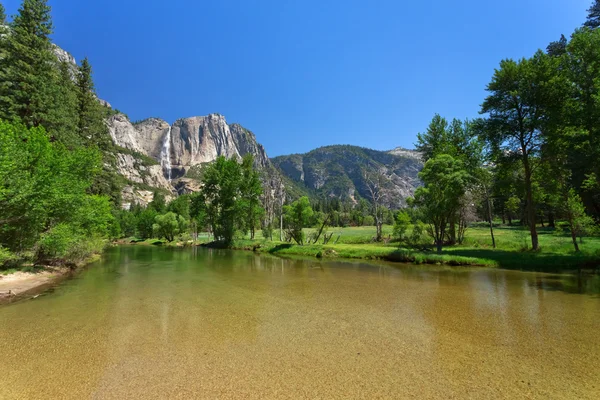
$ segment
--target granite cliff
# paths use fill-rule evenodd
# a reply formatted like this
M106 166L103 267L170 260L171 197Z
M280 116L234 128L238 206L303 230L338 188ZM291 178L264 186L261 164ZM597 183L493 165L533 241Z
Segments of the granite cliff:
M417 151L398 148L388 152L379 151L348 145L336 145L318 148L308 153L276 157L272 159L273 164L281 170L300 190L305 189L307 193L321 197L334 197L355 202L361 197L369 200L369 193L365 181L364 172L381 171L388 180L391 193L390 199L387 205L394 208L398 208L406 203L406 198L412 196L415 190L420 184L418 173L422 168L423 164Z

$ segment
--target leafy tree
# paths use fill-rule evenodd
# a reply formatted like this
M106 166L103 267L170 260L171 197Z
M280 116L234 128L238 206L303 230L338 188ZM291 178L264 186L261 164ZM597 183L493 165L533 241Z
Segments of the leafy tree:
M169 203L167 207L166 206L167 211L172 212L183 217L186 220L190 219L190 213L191 199L190 195L185 194L177 197Z
M33 247L43 234L51 231L58 225L68 226L70 230L78 235L97 236L106 236L111 230L114 220L107 198L98 196L88 196L87 191L94 176L100 168L101 161L99 153L92 149L80 148L69 152L60 142L51 142L43 127L28 129L22 125L0 122L0 245L16 253L20 253ZM59 228L63 234L67 228Z
M567 193L564 210L566 215L570 230L572 241L576 252L580 251L577 241L577 236L582 236L595 225L593 219L586 214L584 206L579 196L573 188Z
M586 27L594 29L600 27L600 0L594 0L594 2L592 6L588 9L588 14L586 22L584 24Z
M536 213L533 189L533 174L536 167L535 160L539 153L544 140L543 132L546 121L544 115L545 107L552 101L548 100L553 96L551 81L556 70L556 61L540 51L531 59L523 59L519 61L503 60L487 88L489 94L482 106L481 113L487 113L486 126L481 135L495 152L497 161L509 160L520 163L523 168L526 198L527 221L529 225L533 249L537 250L539 241L536 226ZM512 157L506 158L506 153Z
M303 228L308 226L313 215L313 210L310 204L308 197L304 196L289 205L284 206L284 220L287 226L287 233L290 239L293 239L297 244L302 245L304 244L304 237Z
M120 230L122 237L131 237L136 235L137 219L135 213L131 211L121 210L116 213L117 215L116 217L120 226Z
M593 190L589 191L582 190L584 183L590 174L600 175L600 126L598 122L600 118L600 29L580 29L574 33L567 47L567 53L562 59L561 71L566 77L566 93L561 95L564 108L564 119L553 131L551 144L555 154L566 154L568 158L565 165L571 172L571 184L579 193L590 212L594 212L596 216L600 216L600 191Z
M260 221L265 212L261 205L261 198L263 191L262 185L259 174L253 167L254 161L252 154L248 154L243 158L241 168L240 206L243 216L244 230L250 230L251 239L254 239L256 226L260 226Z
M170 242L174 241L175 237L182 232L185 227L186 223L184 218L172 212L168 212L163 215L159 215L155 217L155 223L153 226L153 230L155 234L158 238L164 238Z
M438 253L441 253L449 221L456 212L470 177L464 168L463 163L449 155L443 154L427 161L423 169L419 174L420 179L424 182L425 186L417 189L412 204L418 207L429 227L429 233L435 241Z
M402 243L407 242L409 237L408 232L412 225L411 218L405 210L401 210L396 216L393 231L393 236L398 239Z
M153 237L153 227L157 213L153 208L148 207L139 214L137 218L137 235L142 239L148 239Z
M242 216L241 208L238 202L240 197L241 175L241 168L236 159L227 160L224 156L219 156L217 160L206 167L204 175L204 185L201 191L201 195L206 207L206 211L207 221L210 225L215 239L223 241L225 245L229 246L233 240L236 228Z

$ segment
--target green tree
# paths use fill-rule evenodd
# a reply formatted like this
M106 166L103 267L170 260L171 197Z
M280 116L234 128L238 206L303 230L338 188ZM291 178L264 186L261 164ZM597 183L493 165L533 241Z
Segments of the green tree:
M548 55L555 57L559 57L565 54L567 50L567 46L568 42L565 36L561 34L560 40L552 42L547 46L546 50Z
M142 239L148 239L153 237L153 227L157 213L153 208L148 207L141 212L137 217L137 225L136 223L137 230L137 235Z
M29 129L22 125L0 122L0 245L19 253L29 249L37 242L41 234L49 231L61 224L69 226L72 231L89 236L107 236L114 221L106 197L90 196L86 193L93 178L101 167L101 158L99 153L92 149L79 148L70 152L59 142L52 142L42 127Z
M308 197L304 196L299 199L290 205L286 205L283 210L284 214L284 218L287 228L287 233L290 239L293 239L297 244L302 245L304 244L304 237L303 228L308 226L313 215L313 210L310 204Z
M185 194L177 197L169 203L166 208L168 212L172 212L183 217L184 219L189 220L190 218L191 196L187 194Z
M182 233L186 226L186 222L184 218L172 212L168 212L163 215L157 215L155 218L155 223L153 227L154 234L159 238L165 238L167 241L172 242L178 234Z
M567 54L563 57L560 70L566 77L566 93L562 94L564 109L564 120L554 128L551 142L554 154L559 155L563 154L567 155L566 166L571 172L571 184L578 192L590 212L594 212L597 218L600 216L600 191L595 190L589 191L582 190L584 183L590 174L600 175L600 116L600 29L592 30L585 28L579 30L574 33L567 47Z
M429 233L436 244L438 253L441 253L450 219L455 215L460 204L460 199L464 195L465 189L470 178L461 161L455 159L449 155L443 154L427 161L419 176L425 186L417 189L412 204L418 207L424 219L429 225Z
M564 211L569 225L572 241L576 252L580 251L577 241L577 237L582 236L595 225L593 219L586 214L584 206L579 195L572 188L566 195Z
M165 212L167 210L166 201L165 195L161 192L157 190L156 190L153 195L153 200L148 204L148 208L149 208L153 209L156 213L161 214Z
M247 154L242 161L241 170L240 205L241 211L243 215L243 224L244 230L249 230L252 239L254 239L256 227L260 226L260 222L265 212L261 204L261 197L263 193L262 183L258 172L253 168L254 160L252 154Z
M405 210L401 210L396 216L393 231L393 236L398 239L400 243L404 243L408 241L409 238L408 233L409 230L412 226L411 218Z
M594 29L600 27L600 0L594 0L594 2L590 8L588 10L588 14L586 22L584 24L586 27Z
M533 250L537 250L539 242L536 226L536 210L533 189L533 176L537 158L544 142L543 132L546 124L545 107L550 104L553 93L552 81L555 75L556 65L555 58L550 57L539 50L532 59L523 59L519 61L503 60L487 87L489 94L482 106L481 113L488 114L485 128L481 130L482 136L495 152L497 161L510 160L521 165L523 169L526 201L527 221L529 225Z
M92 76L92 68L87 57L82 60L78 70L76 83L77 87L77 97L78 103L77 107L78 117L78 131L81 138L87 143L93 144L105 150L110 146L110 139L107 127L104 121L104 116L103 107L98 101Z
M238 201L241 195L240 187L241 185L241 168L236 159L227 160L224 156L219 156L217 160L206 167L204 175L204 185L201 191L201 195L206 207L206 212L207 220L216 239L221 241L227 246L231 245L236 229L242 216L242 212Z
M50 10L46 0L24 0L10 26L11 32L6 38L6 59L1 72L0 87L0 117L7 120L18 118L29 127L40 126L48 127L52 118L52 110L58 105L53 96L56 92L55 65L57 60L52 52L50 37L52 30Z

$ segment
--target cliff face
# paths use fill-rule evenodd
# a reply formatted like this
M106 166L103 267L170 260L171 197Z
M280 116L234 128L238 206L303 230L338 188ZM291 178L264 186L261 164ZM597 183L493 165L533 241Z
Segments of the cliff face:
M256 165L263 168L269 163L264 148L256 140L254 134L237 124L228 125L224 116L217 114L211 114L207 116L186 118L176 121L172 128L171 158L173 166L184 169L190 166L210 162L222 155L228 158L235 156L242 157L249 153L254 155Z
M394 208L402 206L406 203L406 198L413 195L420 182L417 176L423 165L417 152L408 150L384 152L353 146L340 145L323 147L304 154L277 157L272 159L273 164L281 170L283 174L295 183L317 195L329 197L337 197L343 200L357 201L358 196L369 200L369 193L365 180L364 171L371 173L381 170L389 184L391 195L387 205Z
M122 175L133 185L153 187L181 193L197 190L197 185L191 183L185 176L192 166L213 161L219 156L240 158L249 153L254 155L257 168L266 168L271 165L264 149L257 141L253 133L237 124L228 125L224 117L218 114L212 114L202 117L194 117L177 120L171 127L166 121L156 118L150 118L134 124L123 114L115 114L106 121L113 142L122 149L117 159L118 172ZM136 201L135 190L128 186L123 194L128 202ZM141 196L137 200L142 201Z

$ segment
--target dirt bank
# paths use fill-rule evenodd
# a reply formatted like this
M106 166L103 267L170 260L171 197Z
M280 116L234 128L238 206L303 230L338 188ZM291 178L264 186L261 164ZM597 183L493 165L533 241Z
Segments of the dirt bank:
M7 275L0 275L0 304L9 303L16 300L35 295L40 293L71 274L72 270L66 267L47 267L42 271L34 273L24 272L17 272Z

